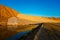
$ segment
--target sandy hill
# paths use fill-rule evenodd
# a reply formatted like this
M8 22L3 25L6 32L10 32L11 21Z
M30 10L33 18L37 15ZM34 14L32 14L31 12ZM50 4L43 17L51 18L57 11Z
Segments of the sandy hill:
M29 24L38 23L45 22L56 23L60 23L60 18L49 18L43 17L31 16L26 15L22 14L19 13L12 9L5 6L0 5L0 24L3 23L4 25L9 24L13 24L14 26L14 23L19 25L22 24L20 25L24 24L22 25Z
M23 18L18 18L19 13L12 9L5 6L0 5L0 24L5 24L3 25L11 24L11 25L15 23L15 24L20 25L28 24L33 23L35 23L31 21ZM22 17L24 16L19 15Z
M53 17L55 18L51 17L44 17L34 16L30 16L22 14L20 14L19 13L18 18L25 19L32 21L34 21L38 23L60 23L60 18L57 18ZM22 18L22 16L23 16L23 17Z

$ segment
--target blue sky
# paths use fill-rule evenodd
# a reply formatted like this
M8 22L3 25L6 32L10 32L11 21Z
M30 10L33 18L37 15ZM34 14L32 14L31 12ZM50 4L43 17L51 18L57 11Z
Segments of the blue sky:
M0 4L5 5L3 6L7 6L11 8L12 8L18 12L20 12L20 13L34 16L40 16L53 17L60 17L60 0L0 0Z

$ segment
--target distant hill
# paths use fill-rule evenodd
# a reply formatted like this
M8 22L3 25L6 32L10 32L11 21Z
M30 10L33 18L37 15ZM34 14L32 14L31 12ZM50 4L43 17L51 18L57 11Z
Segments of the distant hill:
M60 23L60 18L50 17L46 17L36 16L32 16L21 14L20 15L19 13L18 18L26 19L27 20L34 21L38 23ZM23 17L22 18L22 16L23 16Z

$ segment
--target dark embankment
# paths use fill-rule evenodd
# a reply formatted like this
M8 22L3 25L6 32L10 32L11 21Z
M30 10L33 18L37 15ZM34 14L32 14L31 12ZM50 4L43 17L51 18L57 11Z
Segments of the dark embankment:
M34 25L38 25L38 27L29 32L29 33L24 35L19 39L17 40L34 40L34 38L37 32L38 32L42 25L42 23L38 24L34 24Z
M24 35L20 38L17 40L60 40L60 23L45 23L43 24L38 24L38 27L34 29L30 32L29 33Z

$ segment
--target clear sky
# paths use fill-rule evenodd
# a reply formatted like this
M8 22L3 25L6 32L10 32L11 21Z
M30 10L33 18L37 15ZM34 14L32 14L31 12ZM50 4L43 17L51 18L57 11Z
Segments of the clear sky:
M56 17L60 17L60 0L0 0L0 4L7 6L11 8L12 8L18 12L22 12L20 13L30 15L37 16L45 16Z

